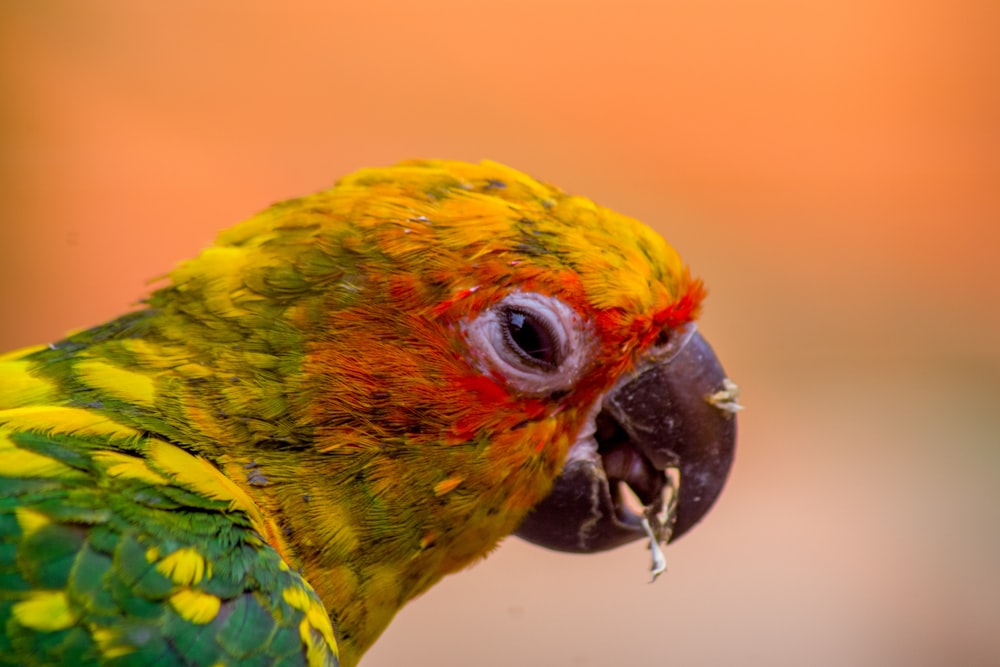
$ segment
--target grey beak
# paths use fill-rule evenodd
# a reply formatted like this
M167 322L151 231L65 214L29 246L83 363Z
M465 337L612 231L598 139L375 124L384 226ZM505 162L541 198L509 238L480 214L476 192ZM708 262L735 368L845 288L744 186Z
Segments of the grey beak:
M538 545L561 551L590 552L605 550L651 535L655 542L675 539L691 528L708 512L723 488L734 457L736 434L736 386L728 379L709 344L692 328L678 350L668 355L654 355L640 366L636 374L607 393L596 419L594 440L581 450L583 455L571 453L550 495L532 510L515 534ZM641 515L625 505L621 485L628 485L646 509ZM643 521L658 515L660 524L651 530Z

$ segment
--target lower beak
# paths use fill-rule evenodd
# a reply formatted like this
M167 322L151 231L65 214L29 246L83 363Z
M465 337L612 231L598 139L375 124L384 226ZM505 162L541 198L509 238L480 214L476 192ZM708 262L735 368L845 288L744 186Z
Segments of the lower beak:
M556 550L585 553L609 549L648 536L656 560L660 542L666 543L687 531L708 512L723 488L733 460L736 434L737 387L728 379L710 346L691 326L679 348L671 353L655 353L638 367L637 373L621 382L604 396L592 429L573 446L550 495L532 510L515 534L539 545ZM624 487L630 488L643 508L629 507Z

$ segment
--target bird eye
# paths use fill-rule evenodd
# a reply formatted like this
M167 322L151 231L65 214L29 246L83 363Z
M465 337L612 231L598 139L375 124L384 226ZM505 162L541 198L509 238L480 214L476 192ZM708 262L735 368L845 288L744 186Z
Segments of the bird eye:
M501 316L506 341L511 350L520 356L528 363L537 363L541 368L553 369L558 366L560 354L557 338L549 323L524 310L509 307Z
M473 319L462 324L475 363L482 371L501 376L512 387L522 392L537 395L568 389L589 366L592 344L592 336L587 322L572 308L557 298L537 293L515 292Z

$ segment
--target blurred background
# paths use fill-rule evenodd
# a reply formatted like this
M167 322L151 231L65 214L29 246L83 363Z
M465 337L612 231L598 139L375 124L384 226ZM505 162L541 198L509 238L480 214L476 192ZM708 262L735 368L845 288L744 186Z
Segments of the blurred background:
M668 549L669 572L648 586L648 552L638 543L598 557L554 554L511 538L486 561L446 581L404 610L364 661L365 667L405 665L995 665L1000 663L1000 41L1000 2L956 0L715 0L319 2L68 0L48 2L4 0L0 5L0 337L3 349L51 340L120 313L144 294L147 282L209 243L216 232L281 199L322 189L353 169L417 156L499 160L650 223L675 245L711 290L701 327L743 391L738 458L729 487L702 526Z

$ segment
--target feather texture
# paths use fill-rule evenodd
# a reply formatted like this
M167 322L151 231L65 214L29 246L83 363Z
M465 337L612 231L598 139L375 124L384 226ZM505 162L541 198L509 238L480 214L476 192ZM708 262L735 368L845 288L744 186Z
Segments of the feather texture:
M487 554L548 491L596 401L664 331L694 319L703 293L671 248L645 225L494 163L417 161L354 173L326 192L281 203L221 234L214 246L179 266L139 310L47 346L0 357L0 628L0 664L338 664L353 666L403 604L441 578ZM558 299L588 325L594 349L574 386L545 396L516 391L497 372L485 372L462 333L465 324L518 290Z

